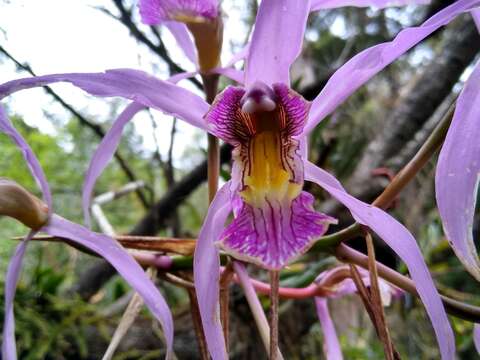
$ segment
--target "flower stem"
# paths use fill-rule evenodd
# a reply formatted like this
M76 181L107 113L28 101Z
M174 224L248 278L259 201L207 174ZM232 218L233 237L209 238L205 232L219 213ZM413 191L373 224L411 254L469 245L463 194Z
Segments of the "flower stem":
M273 269L270 273L270 284L271 288L270 293L271 311L270 318L270 360L278 360L277 354L277 350L279 342L278 335L278 318L279 296L279 271Z

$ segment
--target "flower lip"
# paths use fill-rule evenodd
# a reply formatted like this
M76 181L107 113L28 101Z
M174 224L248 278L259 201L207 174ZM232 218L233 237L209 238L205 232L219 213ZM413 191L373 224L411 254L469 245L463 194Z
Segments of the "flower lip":
M276 109L277 98L273 90L268 86L265 83L257 81L250 88L243 96L240 101L242 107L242 111L249 114L255 113L266 112L270 112Z

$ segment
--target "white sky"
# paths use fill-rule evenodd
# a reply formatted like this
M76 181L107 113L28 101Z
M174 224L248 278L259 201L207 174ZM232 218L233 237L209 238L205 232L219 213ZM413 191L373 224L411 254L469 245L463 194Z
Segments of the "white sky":
M159 60L155 57L143 46L138 46L125 27L93 7L104 6L116 13L115 9L110 0L87 0L83 1L65 0L13 0L0 3L0 26L7 34L0 34L0 44L20 61L27 61L39 75L51 73L70 72L97 72L113 68L134 68L144 70L165 79L167 74L163 65L159 66ZM22 91L10 97L6 101L11 112L21 115L28 124L38 127L40 131L54 133L55 129L44 113L52 113L61 120L67 120L72 116L40 89ZM96 99L67 84L59 84L52 87L78 110L92 118L101 121L109 119L110 100ZM228 43L234 33L242 41L246 33L242 26L238 1L224 1L223 7L229 15L225 36ZM171 119L154 110L158 125L157 135L160 140L162 153L166 153L168 149ZM134 121L137 131L143 136L145 148L154 149L151 122L146 114L140 114ZM195 132L190 125L179 123L176 147L179 155L187 144L192 145L192 139ZM6 59L0 66L0 83L14 79L27 76L27 74L16 72L15 67ZM171 56L189 71L194 69L176 48L173 40L166 35L166 43L172 51ZM229 57L229 46L225 46L225 58ZM121 101L120 111L129 102ZM185 80L182 84L193 89Z

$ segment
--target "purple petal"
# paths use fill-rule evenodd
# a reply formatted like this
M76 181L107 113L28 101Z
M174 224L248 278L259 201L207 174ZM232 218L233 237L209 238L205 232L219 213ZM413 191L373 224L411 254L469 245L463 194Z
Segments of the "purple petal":
M53 236L57 236L69 239L93 251L101 256L111 264L118 272L132 287L135 291L141 295L145 303L161 324L167 344L167 353L166 358L169 359L172 353L173 337L173 321L172 316L167 304L159 291L140 266L117 241L105 235L95 233L77 224L71 222L59 216L54 214L49 223L41 230Z
M226 68L231 67L237 63L238 62L245 59L247 57L250 50L250 43L247 43L242 50L241 50L232 56L232 57L227 63L225 66Z
M408 28L400 32L393 41L377 45L363 51L350 60L335 72L321 92L313 102L309 120L304 131L304 135L309 132L321 121L332 112L345 100L354 92L371 78L400 56L429 35L442 26L447 24L458 15L464 12L472 9L480 5L480 0L459 0L436 14L419 27Z
M194 44L186 25L185 24L173 21L165 22L165 25L174 37L177 43L183 51L189 60L198 68L197 52Z
M327 300L323 298L315 297L315 302L318 316L324 337L324 344L323 346L325 355L327 360L342 360L343 357L337 334L331 317L328 308Z
M240 84L243 84L244 78L244 73L242 70L238 70L232 67L218 67L209 71L209 72L219 74L224 76L235 81Z
M310 0L293 1L289 0L262 0L258 11L249 52L246 65L246 74L245 85L248 87L257 81L261 81L269 85L276 83L280 83L289 84L289 71L291 65L297 57L301 49L310 6Z
M466 83L457 101L454 116L439 157L436 174L436 195L439 212L443 223L444 230L451 246L462 263L475 278L480 281L480 264L472 233L480 170L480 127L478 122L480 118L480 64L479 62Z
M218 243L226 252L241 260L255 263L262 267L273 269L280 269L306 252L316 240L326 232L330 223L336 222L333 218L315 211L313 207L314 199L312 195L307 192L303 192L291 202L279 201L272 199L267 200L268 206L258 208L245 203L239 214L225 230L221 235L221 239Z
M143 105L136 103L132 103L122 112L111 128L102 140L98 148L91 159L85 177L82 194L82 205L86 226L90 228L90 217L89 213L90 205L90 201L95 183L98 178L112 158L119 144L124 127L137 113L145 108Z
M14 255L11 259L7 270L5 286L5 315L3 329L2 352L2 358L4 359L13 360L17 358L15 339L15 333L14 310L13 308L16 289L20 274L20 271L27 245L29 241L36 233L36 231L30 231L23 241L16 247Z
M416 4L426 4L430 3L430 0L312 0L311 5L311 11L314 11L324 9L331 9L349 6L356 7L373 7L379 9L390 7L396 7L409 5Z
M475 347L478 353L480 354L480 324L474 324L473 338Z
M146 24L153 25L169 20L176 20L177 17L188 17L193 18L202 17L208 19L212 19L218 16L218 0L169 0L140 0L139 5L142 22Z
M202 117L209 110L209 105L200 97L187 90L175 85L170 82L158 79L142 71L129 69L116 69L108 70L104 73L76 73L47 75L16 80L0 85L0 99L15 92L25 89L42 86L57 82L69 82L76 86L93 95L107 97L118 96L133 100L146 106L151 107L180 118L194 126L204 130L206 127Z
M311 163L305 162L305 179L318 184L349 209L356 221L367 226L379 235L387 244L405 263L415 284L420 297L424 304L433 326L443 359L453 359L455 355L455 345L454 336L443 305L437 290L417 244L414 238L405 227L387 213L378 208L362 202L347 193L335 177Z
M471 11L471 14L473 18L479 32L480 32L480 9L475 9Z
M231 182L227 182L217 193L211 204L199 235L194 256L194 279L202 322L208 348L213 360L221 360L229 358L227 356L222 328L219 316L219 291L220 263L219 252L213 242L218 239L228 216L231 211L230 196L229 186Z
M44 173L39 163L37 158L30 147L13 126L8 118L6 112L0 104L0 132L4 133L12 139L21 151L26 161L31 173L42 192L44 202L48 205L49 214L51 214L52 202L49 186Z

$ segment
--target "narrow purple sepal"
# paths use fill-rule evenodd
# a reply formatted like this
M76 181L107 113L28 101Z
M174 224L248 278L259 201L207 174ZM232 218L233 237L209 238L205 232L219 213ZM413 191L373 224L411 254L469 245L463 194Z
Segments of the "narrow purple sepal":
M328 308L327 300L319 297L315 297L315 301L317 313L320 323L324 337L324 341L323 348L325 356L327 360L342 360L343 357L340 345L334 324L330 315Z
M244 203L240 213L224 231L218 244L228 253L242 260L255 263L263 267L271 269L280 269L306 252L320 236L326 232L330 223L336 223L335 219L321 213L316 212L313 207L314 199L312 195L303 191L299 196L290 203L273 200L267 200L264 208L257 208Z
M315 11L325 9L331 9L350 6L355 7L373 7L379 9L390 7L397 7L410 5L414 5L429 4L431 0L312 0L311 5L311 11Z
M203 327L208 348L213 360L224 360L228 358L225 345L219 311L219 291L220 265L219 250L214 246L214 241L219 238L224 226L226 219L231 212L230 195L230 182L227 182L217 193L209 208L206 218L198 237L194 255L194 280Z
M480 179L480 128L479 124L480 116L480 63L478 63L463 89L457 101L454 116L439 156L435 178L437 203L444 230L451 246L462 263L475 278L480 281L480 263L472 234L478 186Z
M38 160L33 151L18 131L14 128L7 115L3 107L0 104L0 132L4 133L11 138L11 139L17 146L22 153L23 156L26 161L30 171L40 189L41 190L44 202L47 204L49 212L51 215L52 203L52 199L50 189L44 173Z
M202 17L208 19L212 19L218 16L218 0L140 0L139 5L142 22L149 25L154 25L164 21L172 20L176 20L176 17L193 17L191 18Z
M164 81L138 70L126 69L115 69L100 73L83 73L55 74L14 80L0 85L0 99L15 92L25 89L43 86L58 82L69 82L89 93L96 96L107 97L119 96L159 110L163 112L177 117L198 128L205 130L206 127L202 117L209 110L209 105L199 96L168 81Z
M29 241L36 233L36 231L30 231L24 239L16 248L14 254L10 260L7 271L5 283L5 292L4 296L5 302L5 315L3 327L2 344L2 358L8 360L13 360L17 359L17 355L15 341L15 328L14 311L13 307L17 284L20 276L20 272L27 245Z
M145 303L150 310L159 321L162 327L166 341L167 349L166 359L171 359L173 343L173 321L172 316L167 304L159 291L140 266L123 247L114 240L106 235L95 233L77 224L71 222L55 214L53 214L49 223L41 230L51 235L69 239L93 251L101 256L110 263L135 291L141 295Z
M248 57L246 63L245 84L248 88L257 81L261 81L268 85L276 83L290 84L289 72L291 64L294 62L301 50L308 16L310 9L310 0L295 1L287 0L263 0L260 5L257 15Z
M480 356L480 324L474 324L473 337L474 344L476 349Z
M90 161L85 177L82 193L82 205L84 216L86 227L91 227L89 210L91 198L96 181L112 158L119 144L124 127L138 112L145 108L143 105L136 103L132 103L122 112L116 120L111 128L104 137Z
M305 162L305 179L316 183L328 192L336 199L348 208L357 222L367 226L381 237L385 242L405 263L415 284L420 297L423 302L434 328L442 357L445 360L455 359L455 343L453 331L451 327L442 302L416 241L406 228L383 210L365 203L348 194L335 177L309 162Z
M477 28L480 33L480 8L478 8L471 11L471 14L473 18Z
M445 25L451 21L458 15L474 8L480 6L480 0L458 0L429 19L420 26L408 28L401 31L392 41L374 46L363 51L351 59L333 74L326 85L313 102L309 119L304 131L304 135L308 133L321 121L332 112L355 91L375 75L415 45L439 28Z
M187 57L195 66L198 70L198 60L197 51L194 43L191 37L186 25L182 23L174 21L169 21L164 24L174 37L177 43Z

